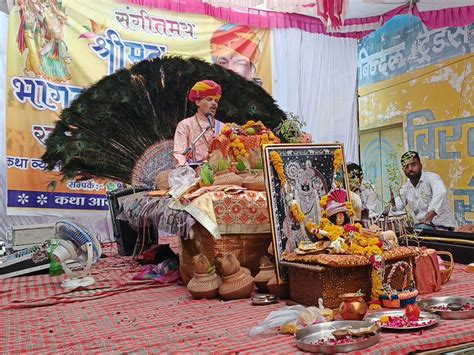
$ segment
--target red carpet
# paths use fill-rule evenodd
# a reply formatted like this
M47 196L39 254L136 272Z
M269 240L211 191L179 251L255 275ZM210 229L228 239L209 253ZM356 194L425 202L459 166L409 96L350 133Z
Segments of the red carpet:
M252 306L248 299L226 302L215 300L192 300L185 287L178 285L164 285L151 281L130 281L133 275L139 271L139 267L125 258L113 256L105 259L93 268L97 282L86 291L65 292L59 285L63 277L52 277L48 275L22 276L2 281L0 315L0 353L95 353L155 351L166 352L200 352L233 353L242 352L257 353L266 352L279 353L298 352L292 336L273 334L252 338L247 335L250 328L256 325L273 310L286 305L282 303L266 306ZM474 319L461 321L444 321L434 328L414 333L383 333L381 342L375 346L359 353L368 354L405 353L416 350L430 349L474 341ZM458 265L449 283L436 296L449 295L474 296L474 274L468 274Z

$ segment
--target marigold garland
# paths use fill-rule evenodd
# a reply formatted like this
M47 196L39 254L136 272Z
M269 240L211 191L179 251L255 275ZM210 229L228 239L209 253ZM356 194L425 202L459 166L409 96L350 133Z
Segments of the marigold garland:
M372 287L371 288L371 299L369 307L370 310L378 310L382 309L382 307L379 299L382 293L382 273L374 267L372 267L371 274Z
M346 204L347 212L349 216L349 217L353 217L355 214L352 204L350 201L348 201L344 204Z
M299 205L296 201L292 201L292 202L290 205L290 210L295 220L300 223L304 221L305 220L305 216L301 209Z
M274 151L270 153L270 159L278 176L282 187L286 185L286 178L283 167L283 161L281 157L278 152Z
M334 170L337 171L341 169L343 164L343 158L342 149L339 148L334 151L334 155L333 166Z
M328 201L328 195L323 195L321 198L319 203L320 203L321 208L326 209L326 208Z
M231 140L230 147L234 157L238 160L244 157L248 159L250 155L249 154L244 145L240 140L241 139L237 138L231 136Z

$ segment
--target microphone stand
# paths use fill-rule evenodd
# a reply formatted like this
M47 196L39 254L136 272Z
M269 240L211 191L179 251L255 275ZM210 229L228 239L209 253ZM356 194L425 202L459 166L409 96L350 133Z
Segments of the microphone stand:
M186 148L182 154L185 156L187 156L191 150L192 153L192 162L194 163L196 162L195 155L195 146L197 142L208 130L212 129L211 125L209 125L194 139L190 145Z

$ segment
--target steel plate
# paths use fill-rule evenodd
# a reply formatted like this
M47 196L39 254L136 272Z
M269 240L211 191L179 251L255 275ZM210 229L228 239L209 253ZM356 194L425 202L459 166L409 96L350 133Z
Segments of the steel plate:
M372 326L373 323L362 321L333 321L314 325L298 330L295 334L295 338L298 348L304 351L324 353L349 352L367 348L377 343L380 339L380 330L374 335L370 336L366 339L351 343L336 345L319 345L315 343L322 339L326 340L335 338L332 334L333 330L349 327L353 329L363 328Z
M433 313L439 315L443 319L453 320L460 319L467 319L474 318L474 299L463 297L451 296L449 297L436 297L422 300L417 302L417 303L422 310ZM452 311L450 310L436 310L429 308L435 306L445 306L450 303L459 303L463 304L470 303L473 309L469 310Z
M382 329L399 330L414 330L421 329L434 326L438 324L441 318L438 315L428 312L421 311L419 321L430 320L434 320L435 323L428 324L411 327L393 327L381 324ZM381 317L386 316L399 317L404 316L405 312L404 310L388 310L386 311L382 311L367 315L365 318L366 321L375 323L379 321Z

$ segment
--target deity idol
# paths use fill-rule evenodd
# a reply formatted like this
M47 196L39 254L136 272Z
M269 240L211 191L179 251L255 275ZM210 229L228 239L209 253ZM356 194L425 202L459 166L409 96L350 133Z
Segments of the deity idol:
M292 196L298 203L302 212L306 217L306 219L318 224L320 219L320 210L319 201L320 197L325 191L325 186L323 178L319 172L313 168L310 160L307 160L303 165L297 161L293 161L287 164L285 168L286 175L292 192ZM305 229L301 227L300 223L296 222L289 212L283 222L283 236L286 240L285 249L288 252L292 252L296 247L300 241L306 239L306 234Z
M40 1L36 0L19 0L18 2L20 9L20 26L17 38L18 47L21 53L27 50L27 56L25 66L25 74L45 78L57 82L64 82L69 80L71 76L67 66L71 61L64 38L64 26L67 21L67 17L63 11L51 0Z

